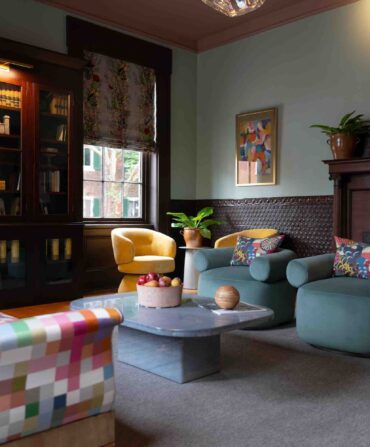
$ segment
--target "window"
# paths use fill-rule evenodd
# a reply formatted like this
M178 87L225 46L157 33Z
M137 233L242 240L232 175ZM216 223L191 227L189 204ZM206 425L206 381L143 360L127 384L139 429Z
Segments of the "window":
M84 218L89 218L96 219L100 218L109 219L139 219L143 217L143 153L138 151L89 145L84 145L84 157L83 176L84 180L83 207Z

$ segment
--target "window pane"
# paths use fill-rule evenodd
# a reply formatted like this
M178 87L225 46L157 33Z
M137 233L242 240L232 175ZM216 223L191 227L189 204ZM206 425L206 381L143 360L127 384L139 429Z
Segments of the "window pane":
M84 181L83 204L83 213L85 218L98 218L102 217L102 182Z
M83 174L85 180L102 180L102 148L98 146L84 145L84 159Z
M117 149L110 148L104 147L104 181L113 181L122 182L123 178L123 170L122 149Z
M104 182L104 218L122 218L122 188L121 183Z
M141 152L125 150L124 153L124 180L130 182L141 182L141 156L142 156Z
M123 185L123 218L140 218L142 215L142 209L141 196L142 186L137 184L129 184L127 183Z

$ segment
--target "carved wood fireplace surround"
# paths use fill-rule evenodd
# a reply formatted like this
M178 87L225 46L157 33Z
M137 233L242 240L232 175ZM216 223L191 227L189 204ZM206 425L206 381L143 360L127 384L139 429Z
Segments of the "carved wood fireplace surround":
M370 243L370 158L363 159L341 160L328 160L323 162L328 165L329 171L330 179L334 181L334 201L333 212L334 234L343 237L359 241Z

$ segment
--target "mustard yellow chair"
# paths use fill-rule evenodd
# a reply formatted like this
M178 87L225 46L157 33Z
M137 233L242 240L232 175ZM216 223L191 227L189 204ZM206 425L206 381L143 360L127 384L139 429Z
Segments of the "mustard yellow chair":
M136 282L139 276L152 272L163 274L173 272L175 268L176 243L173 239L161 233L152 230L139 228L119 228L112 230L111 234L114 256L120 272L124 273L124 277L122 280L118 289L119 293L132 291L136 290Z
M238 236L242 236L252 238L266 238L275 236L279 234L277 230L273 229L248 229L225 236L215 241L215 248L219 248L234 247L236 244Z

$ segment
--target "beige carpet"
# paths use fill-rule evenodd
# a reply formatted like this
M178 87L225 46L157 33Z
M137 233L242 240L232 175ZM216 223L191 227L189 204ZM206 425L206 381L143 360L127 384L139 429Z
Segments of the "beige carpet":
M370 360L321 351L308 346L297 338L294 327L263 331L237 331L224 336L222 343L223 372L183 385L179 385L162 378L117 362L116 366L117 386L116 415L117 419L117 447L339 447L370 447Z

